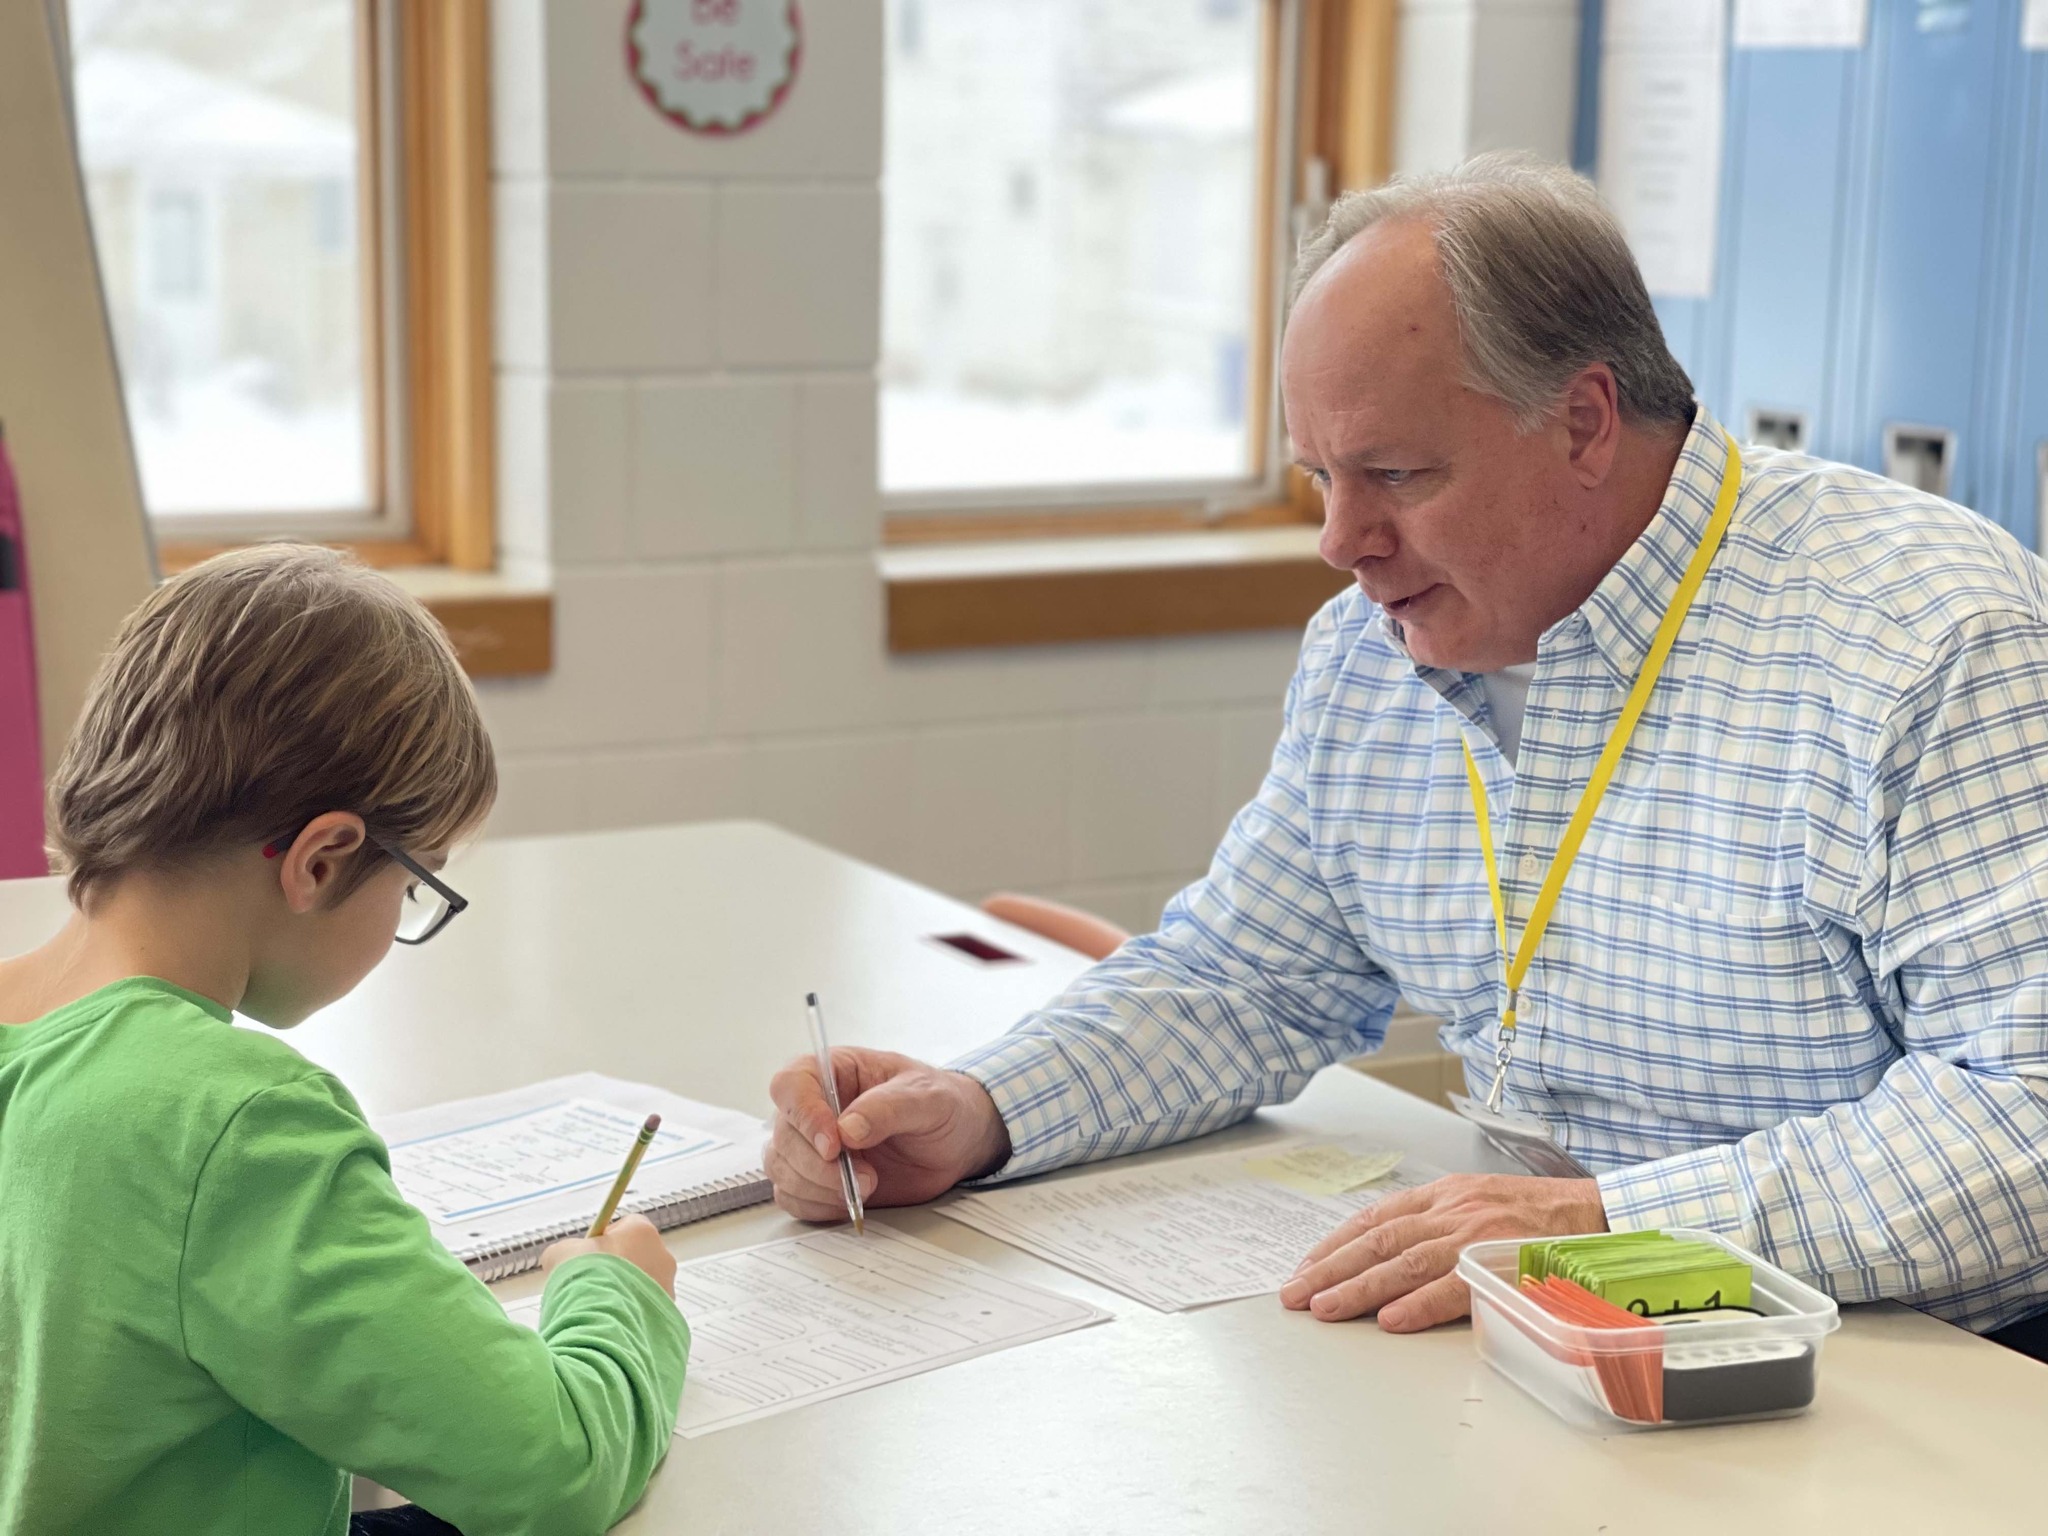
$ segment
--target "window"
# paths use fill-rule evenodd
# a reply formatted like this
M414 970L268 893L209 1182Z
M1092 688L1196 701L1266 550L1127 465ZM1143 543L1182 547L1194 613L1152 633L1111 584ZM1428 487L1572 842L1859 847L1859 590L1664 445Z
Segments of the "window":
M281 534L356 542L375 558L489 565L488 300L483 0L67 0L78 145L146 505L161 543L209 546Z
M1298 0L888 0L881 466L883 488L896 512L1184 500L1210 506L1273 500L1280 494L1270 367L1276 294L1294 135L1274 131L1292 105Z
M201 300L204 292L200 195L195 192L160 188L150 197L147 254L148 288L152 298L165 305Z
M71 0L71 32L80 148L146 502L166 533L185 520L319 511L366 533L384 509L375 415L380 397L377 293L354 219L343 238L333 204L371 195L378 182L363 57L367 12L343 0ZM131 251L120 232L140 226L141 239Z
M1315 226L1335 193L1380 183L1390 171L1398 0L887 0L882 447L887 547L880 556L890 649L901 653L1299 626L1345 581L1314 550L1322 499L1283 451L1273 372L1282 288L1297 234Z

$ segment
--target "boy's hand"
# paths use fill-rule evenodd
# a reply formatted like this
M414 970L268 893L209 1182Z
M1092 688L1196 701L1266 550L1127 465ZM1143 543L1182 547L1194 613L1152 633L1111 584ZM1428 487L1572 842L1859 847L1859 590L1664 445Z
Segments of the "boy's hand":
M850 1150L864 1203L880 1206L917 1204L935 1197L962 1180L994 1170L1010 1158L1009 1136L992 1099L980 1084L966 1074L937 1069L896 1053L849 1047L832 1051L842 1114L836 1122L822 1090L815 1056L797 1057L774 1076L770 1086L777 1113L763 1159L781 1209L808 1221L842 1221L847 1216L836 1162L842 1145Z
M543 1274L550 1274L558 1264L572 1257L587 1253L605 1252L623 1257L647 1274L666 1292L672 1293L677 1265L673 1256L666 1248L656 1227L645 1216L630 1214L615 1218L602 1237L564 1239L549 1246L540 1257Z

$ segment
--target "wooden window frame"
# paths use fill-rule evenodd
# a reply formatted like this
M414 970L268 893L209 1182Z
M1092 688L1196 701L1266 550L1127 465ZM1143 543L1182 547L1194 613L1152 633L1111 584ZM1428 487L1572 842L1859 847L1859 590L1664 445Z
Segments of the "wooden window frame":
M367 131L393 125L403 171L398 196L402 217L396 256L404 291L404 323L399 329L403 463L398 467L412 526L409 537L328 541L381 568L430 567L457 573L488 573L496 566L489 0L402 0L394 6L369 5L370 57L385 43L375 29L393 26L397 68L395 112L366 111ZM446 624L473 675L514 675L548 670L552 651L552 603L545 589L480 593L472 583L448 582L442 591L429 579L420 585L423 600ZM158 545L159 566L167 572L182 569L233 545L175 539Z
M901 652L1301 626L1348 579L1314 557L1311 541L1264 538L1258 555L1217 561L1187 542L1203 535L1305 534L1322 523L1321 495L1304 475L1290 465L1280 478L1281 494L1222 512L1200 502L906 513L885 516L882 559L889 649ZM1270 102L1262 126L1261 232L1272 229L1283 192L1287 208L1313 222L1332 195L1383 182L1391 170L1398 0L1301 0L1292 122L1283 122L1280 102ZM1281 311L1271 241L1261 238L1258 257L1259 329L1254 340L1253 399L1270 401ZM1293 186L1275 186L1275 135L1294 134ZM1270 2L1264 10L1268 58L1280 47L1281 7ZM1157 536L1158 558L1150 564L1130 559L1130 540ZM941 546L959 547L958 568L948 571ZM1255 442L1264 448L1269 417L1261 410ZM1103 541L1102 559L1090 563L1088 540Z

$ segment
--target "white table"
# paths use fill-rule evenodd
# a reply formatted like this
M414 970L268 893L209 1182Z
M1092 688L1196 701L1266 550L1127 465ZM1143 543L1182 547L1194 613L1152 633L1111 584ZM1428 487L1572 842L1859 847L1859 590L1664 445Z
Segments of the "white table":
M1801 1420L1600 1438L1567 1427L1478 1362L1463 1326L1400 1339L1363 1322L1329 1326L1261 1300L1161 1315L924 1210L885 1213L891 1225L1008 1273L1085 1297L1115 1313L1114 1322L688 1442L679 1440L623 1532L1031 1533L1620 1532L2007 1531L2048 1527L2036 1462L2048 1421L2048 1376L2039 1365L1902 1307L1856 1308L1824 1351L1819 1402ZM474 906L427 948L398 952L358 993L295 1033L299 1046L345 1076L373 1114L595 1068L765 1114L768 1072L802 1048L801 993L820 991L840 1042L883 1045L939 1060L996 1032L1083 967L1079 958L911 884L761 825L741 823L487 844L460 858L449 876ZM1300 1129L1371 1134L1446 1167L1499 1167L1457 1117L1352 1072L1332 1069L1295 1104L1223 1135L1248 1142ZM26 948L62 916L61 890L47 881L0 884L0 954ZM763 1207L671 1233L682 1258L790 1234L798 1225ZM1021 952L1028 963L983 968L929 942L929 934L965 929Z

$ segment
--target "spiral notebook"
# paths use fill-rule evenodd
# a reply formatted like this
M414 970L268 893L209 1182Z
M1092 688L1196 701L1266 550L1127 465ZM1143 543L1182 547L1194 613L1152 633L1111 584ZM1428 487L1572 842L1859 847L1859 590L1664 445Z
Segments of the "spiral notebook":
M561 1078L513 1091L425 1108L381 1121L398 1188L427 1218L441 1243L488 1282L535 1267L549 1243L585 1232L648 1113L661 1113L662 1123L618 1209L640 1214L666 1229L765 1201L773 1193L759 1162L766 1127L752 1116L682 1098L666 1091L593 1073Z

